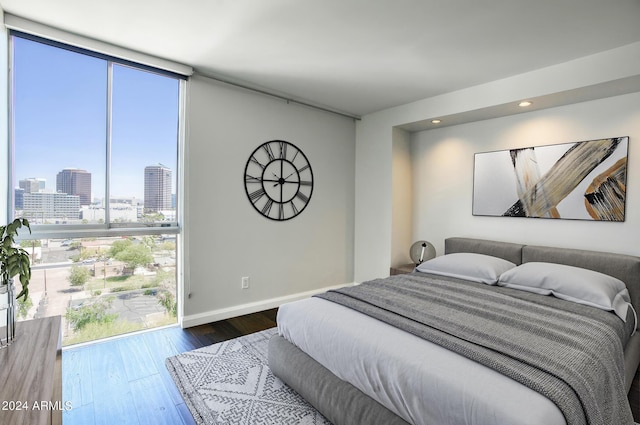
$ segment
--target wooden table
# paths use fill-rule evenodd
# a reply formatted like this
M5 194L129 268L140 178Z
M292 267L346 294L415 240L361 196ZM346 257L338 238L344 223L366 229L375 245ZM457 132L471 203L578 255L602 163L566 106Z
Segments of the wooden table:
M61 359L61 316L56 316L16 323L16 337L11 345L0 349L0 424L23 425L62 424L62 410L72 406L65 406L62 402Z
M411 264L406 264L393 267L390 268L390 275L393 275L410 273L414 270L416 266L414 263L409 263Z

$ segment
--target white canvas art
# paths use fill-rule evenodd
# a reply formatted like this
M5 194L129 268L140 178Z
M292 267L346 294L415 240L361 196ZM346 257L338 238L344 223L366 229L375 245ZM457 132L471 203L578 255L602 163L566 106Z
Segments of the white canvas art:
M608 221L624 221L625 217L627 155L628 147L628 137L615 138L479 153L475 154L474 169L473 215L555 218Z

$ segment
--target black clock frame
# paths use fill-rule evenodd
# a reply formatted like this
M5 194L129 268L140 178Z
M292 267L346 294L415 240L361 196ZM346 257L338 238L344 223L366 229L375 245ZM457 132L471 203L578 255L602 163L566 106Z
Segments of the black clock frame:
M260 145L252 153L247 161L244 172L245 186L245 191L250 202L255 209L266 218L277 221L286 221L299 215L308 206L313 190L313 171L306 155L295 145L289 142L281 140L271 140Z

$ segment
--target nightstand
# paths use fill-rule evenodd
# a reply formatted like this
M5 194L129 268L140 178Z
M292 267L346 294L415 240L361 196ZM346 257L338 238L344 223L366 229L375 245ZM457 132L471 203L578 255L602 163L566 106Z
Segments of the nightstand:
M390 268L390 275L395 275L411 273L415 268L416 267L414 263L408 263L410 264L406 264L393 267Z

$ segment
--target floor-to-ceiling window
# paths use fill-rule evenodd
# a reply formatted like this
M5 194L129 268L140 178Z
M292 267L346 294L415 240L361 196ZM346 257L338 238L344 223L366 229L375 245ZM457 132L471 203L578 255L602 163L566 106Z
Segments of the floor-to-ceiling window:
M63 344L67 345L176 322L177 245L180 240L178 193L180 189L181 92L185 81L178 75L13 31L11 38L11 181L10 217L24 217L31 223L32 235L21 231L22 243L32 257L32 277L28 299L20 301L19 319L56 315L63 316Z

